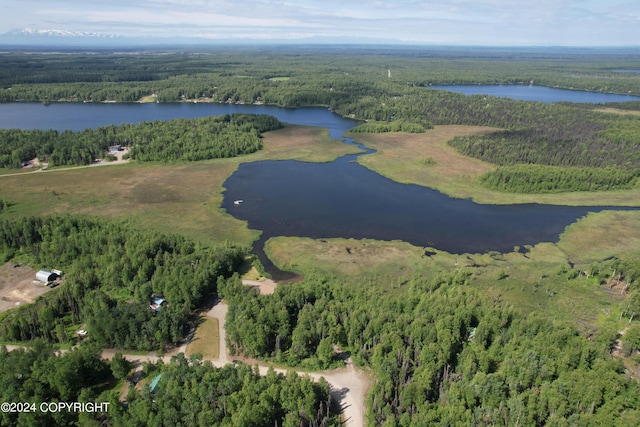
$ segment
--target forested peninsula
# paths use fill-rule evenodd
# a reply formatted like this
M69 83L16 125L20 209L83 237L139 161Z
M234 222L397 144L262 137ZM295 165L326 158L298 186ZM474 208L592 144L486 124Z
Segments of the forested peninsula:
M223 116L194 119L175 119L167 122L159 121L109 126L77 132L66 131L16 130L18 129L0 130L0 168L20 168L24 163L36 158L50 166L69 166L88 165L94 163L97 158L103 158L110 147L115 146L118 150L124 147L130 148L126 158L141 161L193 161L232 157L257 151L261 148L261 133L277 129L283 126L278 120L270 116L245 114L233 114Z

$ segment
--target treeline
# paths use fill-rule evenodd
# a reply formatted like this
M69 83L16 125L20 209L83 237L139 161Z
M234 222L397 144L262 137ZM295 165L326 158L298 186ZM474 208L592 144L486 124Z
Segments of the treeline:
M59 269L65 271L64 284L51 290L34 303L6 312L0 319L0 338L5 341L29 341L39 337L49 342L72 342L75 330L84 323L89 333L87 339L102 346L145 350L160 349L181 342L188 329L188 323L196 310L209 298L216 294L218 278L232 276L244 259L245 251L229 245L220 247L204 248L182 237L142 231L123 223L101 221L78 217L62 216L0 221L0 259L17 259L35 267ZM150 310L152 294L161 295L168 301L158 311Z
M632 111L636 111L640 110L640 101L626 101L628 102L618 103L605 103L604 106L607 107L623 110Z
M125 145L130 147L129 158L141 161L192 161L230 157L254 152L262 148L261 133L277 129L283 126L275 117L269 116L237 113L237 114L191 119L176 119L169 121L144 122L137 124L112 125L93 129L86 129L80 132L47 130L0 130L0 167L9 168L19 168L22 164L36 157L42 162L48 162L50 166L79 165L87 165L104 156L105 150L114 145Z
M423 133L428 129L434 128L430 124L425 125L403 121L392 121L390 122L367 122L350 129L350 132L357 133L383 133L394 132L417 133Z
M640 94L640 85L634 73L619 73L616 69L640 69L640 62L634 52L626 51L536 51L531 49L511 50L416 48L390 49L378 48L357 48L343 49L316 47L312 49L297 47L230 49L221 47L211 51L149 52L139 55L117 52L68 53L64 55L3 52L0 74L0 87L10 88L14 91L0 91L0 96L13 97L12 101L36 101L64 99L69 95L56 98L40 90L40 97L29 91L20 92L30 86L59 87L64 84L69 85L87 83L93 84L91 92L79 91L77 101L89 100L103 88L115 88L118 84L141 89L149 95L158 89L188 87L175 83L164 86L164 82L176 77L207 76L213 84L210 88L216 87L220 79L238 78L250 82L257 80L268 82L273 78L287 77L304 81L313 81L320 77L345 75L374 76L388 80L400 85L409 84L423 86L431 84L529 84L532 80L539 85L605 92ZM191 92L201 97L201 90ZM145 95L141 95L128 101L134 101ZM94 96L93 101L99 101L100 96ZM122 100L112 96L106 99ZM249 98L243 98L246 103L251 102Z
M640 176L640 170L627 170L621 167L592 168L576 167L565 167L525 164L520 164L511 166L501 166L497 170L485 173L480 177L480 181L485 187L496 190L517 193L546 193L584 191L598 191L628 189L636 187Z
M617 424L634 425L640 422L640 403L638 382L624 376L621 362L610 357L616 335L615 331L604 331L588 340L569 325L553 321L538 315L524 316L482 296L467 286L471 274L461 270L442 275L430 283L418 278L408 284L409 290L401 296L379 295L373 292L345 288L331 280L320 277L308 277L301 283L278 287L273 295L263 296L231 279L221 291L230 303L226 327L231 350L290 363L311 366L328 366L337 358L331 349L334 343L349 353L356 363L370 366L376 378L368 398L367 425L574 425L581 424L610 425Z
M196 357L187 360L182 353L172 359L171 363L149 371L156 375L162 375L152 393L146 386L141 393L130 387L126 409L119 407L109 411L108 422L115 425L136 426L228 426L249 427L253 426L316 427L339 425L337 415L331 412L331 402L328 383L324 381L315 384L309 377L303 378L292 372L285 376L271 370L263 377L249 365L241 364L216 368Z

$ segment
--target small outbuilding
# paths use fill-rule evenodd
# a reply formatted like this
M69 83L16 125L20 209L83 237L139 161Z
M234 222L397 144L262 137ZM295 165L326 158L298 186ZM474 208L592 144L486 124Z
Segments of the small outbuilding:
M166 299L160 296L154 294L154 295L151 296L151 303L155 305L161 306L162 304L166 302Z
M150 392L153 393L154 393L157 386L160 380L161 380L162 374L159 374L154 378L150 384Z
M166 303L166 299L161 296L160 296L153 294L151 297L151 301L150 308L153 312L155 314L159 312L160 311L162 306Z
M36 279L42 282L46 283L51 282L56 280L58 276L57 274L51 271L47 270L41 270L36 273Z

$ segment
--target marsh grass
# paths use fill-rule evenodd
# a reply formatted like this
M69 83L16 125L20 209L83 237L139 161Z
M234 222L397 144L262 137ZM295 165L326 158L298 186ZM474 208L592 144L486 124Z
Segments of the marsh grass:
M567 255L564 250L554 243L541 243L530 248L525 252L466 254L451 254L433 249L416 247L401 241L385 242L371 240L337 239L312 240L308 238L276 237L268 240L264 250L279 268L305 274L321 273L338 277L350 286L371 288L375 287L382 293L402 293L414 280L432 282L442 273L462 270L470 274L469 285L498 302L506 304L525 313L540 312L553 319L575 322L582 331L593 331L604 321L613 321L615 316L615 304L622 300L621 296L606 291L595 279L582 276L572 277ZM572 231L563 236L566 242L579 242L580 230Z
M220 243L226 241L247 245L258 238L258 232L248 229L245 222L235 219L220 208L223 197L223 183L237 168L240 163L270 159L292 159L317 162L331 161L340 156L359 151L358 147L346 145L340 141L331 139L325 129L300 126L287 126L283 129L265 134L263 150L253 154L229 159L219 159L201 162L168 164L148 163L132 163L49 171L29 174L19 173L1 176L0 198L10 201L12 205L4 217L31 215L66 214L78 214L117 219L127 219L142 228L181 234L205 243Z
M399 182L415 184L435 189L454 198L470 198L478 203L493 204L535 203L566 205L607 206L640 206L640 188L628 190L593 192L580 192L549 194L518 194L501 192L487 189L480 184L479 177L486 172L495 170L495 165L462 155L446 143L454 137L481 134L498 130L490 127L453 125L451 126L437 126L433 129L421 134L398 133L380 134L349 134L354 140L376 150L374 154L359 157L360 164L388 178ZM416 159L432 159L436 164L426 167L422 161Z

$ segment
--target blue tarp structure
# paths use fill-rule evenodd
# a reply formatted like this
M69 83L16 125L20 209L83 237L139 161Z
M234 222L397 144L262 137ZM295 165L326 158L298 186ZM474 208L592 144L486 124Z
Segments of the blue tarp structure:
M162 376L161 373L154 378L150 384L150 391L153 392L154 392L155 389Z

